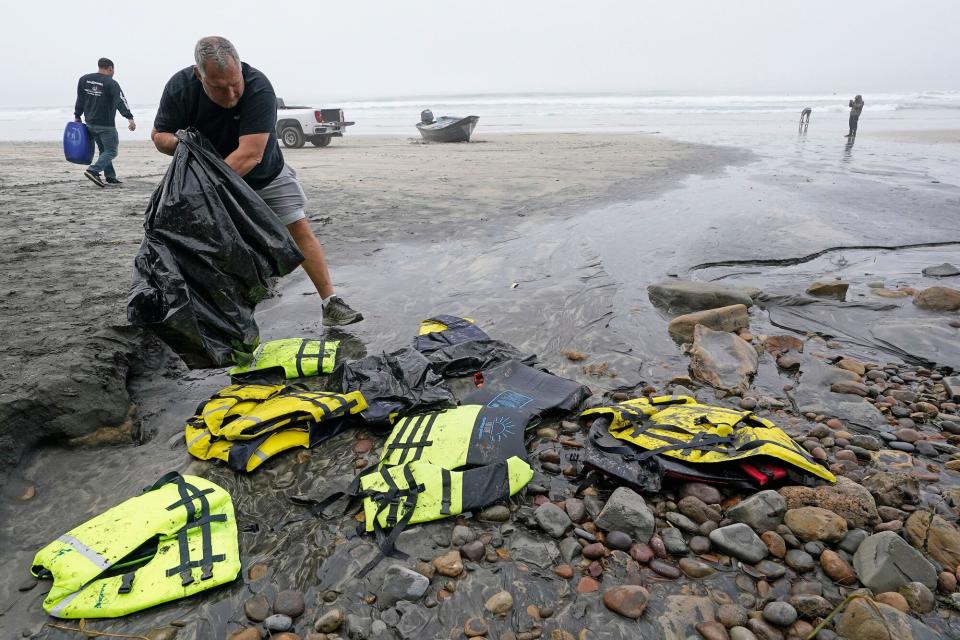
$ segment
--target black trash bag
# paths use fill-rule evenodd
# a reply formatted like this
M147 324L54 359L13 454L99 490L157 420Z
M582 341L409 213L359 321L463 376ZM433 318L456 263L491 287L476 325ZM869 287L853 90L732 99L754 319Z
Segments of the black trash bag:
M577 409L584 400L591 395L589 388L574 381L554 375L548 371L534 368L515 360L512 360L482 372L483 386L462 399L464 404L479 404L491 407L507 407L523 410L534 416L569 413Z
M415 412L454 407L457 403L451 391L440 377L431 370L430 364L424 356L413 348L405 348L394 352L368 356L360 360L339 364L329 378L328 389L342 393L361 391L369 407L360 414L368 425L383 429L390 429L390 414L404 415Z
M536 355L530 355L525 356L515 347L508 343L497 340L474 340L451 345L432 352L427 355L434 372L444 377L460 377L484 370L511 360L517 360L525 364L531 365L536 363Z
M270 279L291 273L304 259L284 225L260 197L226 164L206 139L193 129L177 132L179 142L170 167L152 195L144 221L145 236L134 262L134 280L128 300L127 314L130 324L150 326L191 368L223 367L243 362L259 343L259 333L254 317L254 306L265 296Z

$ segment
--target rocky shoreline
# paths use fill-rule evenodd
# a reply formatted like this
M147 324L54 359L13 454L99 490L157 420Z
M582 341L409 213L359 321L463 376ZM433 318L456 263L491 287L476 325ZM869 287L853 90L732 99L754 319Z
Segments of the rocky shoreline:
M294 620L259 596L247 601L249 622L261 622L272 638L324 640L343 638L415 638L439 626L424 621L438 605L466 590L483 609L464 607L440 637L567 640L636 637L718 640L888 640L960 637L960 528L956 526L960 494L960 388L949 370L897 363L865 362L839 354L822 337L753 336L744 322L728 320L746 311L749 293L694 282L653 290L651 299L669 294L671 307L701 307L735 302L739 306L692 311L726 337L748 345L755 359L774 359L781 370L799 372L813 359L828 373L816 378L829 392L869 406L879 419L867 429L825 413L799 412L785 402L751 392L747 371L743 388L703 373L723 358L691 358L691 377L677 377L667 389L642 388L589 399L591 406L664 392L696 395L701 401L762 412L790 431L797 442L838 476L836 485L786 486L751 493L694 482L670 485L660 494L643 496L625 487L602 485L578 491L577 453L585 444L587 424L568 420L540 427L528 445L538 474L510 506L496 506L430 534L439 551L419 554L419 561L390 566L363 596L372 616L334 606L319 606L313 618ZM489 583L477 591L486 576L507 573L555 582L556 600L531 597L521 578L502 590ZM364 438L352 446L362 464L375 461L375 448ZM259 625L237 630L232 639L254 640L263 636ZM728 343L702 343L705 352L725 348ZM694 351L704 327L694 322ZM815 287L812 295L837 295Z

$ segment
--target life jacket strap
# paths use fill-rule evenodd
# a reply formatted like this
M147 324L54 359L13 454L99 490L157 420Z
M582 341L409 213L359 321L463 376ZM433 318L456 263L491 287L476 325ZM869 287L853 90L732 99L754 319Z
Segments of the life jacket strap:
M202 568L201 580L211 579L213 575L212 566L214 562L226 561L226 556L222 554L213 555L212 546L212 535L210 527L211 522L225 522L227 518L226 514L211 514L207 494L213 490L201 490L186 481L178 474L167 481L176 484L181 499L172 505L168 506L168 510L182 506L187 512L185 524L177 533L177 538L180 561L178 565L167 570L166 576L180 575L181 585L185 587L193 583L192 568ZM193 528L200 528L202 554L200 560L191 560L188 533ZM199 510L195 507L195 502L199 502Z
M409 488L403 491L406 497L405 512L401 518L394 524L390 533L381 543L377 555L358 573L358 577L363 577L387 556L396 554L395 543L398 538L406 528L413 516L415 510L418 494L424 491L424 486L417 484L409 465L403 467L404 478ZM379 524L375 516L374 523L375 530L379 532ZM391 478L391 493L397 485ZM382 506L378 511L382 511Z
M120 587L118 589L118 594L126 594L130 593L132 589L132 585L135 577L135 570L127 573L123 574Z
M400 451L400 457L396 462L390 464L402 465L408 462L407 457L412 453L412 457L409 462L417 461L421 458L424 450L433 444L433 441L429 440L429 436L436 421L441 412L433 412L409 417L399 430L397 436L386 448L384 455L384 460L389 460L393 452ZM401 441L406 434L406 443Z
M316 366L316 370L318 374L323 372L323 361L326 355L326 340L319 341L307 339L302 339L297 353L295 357L295 366L299 377L306 377L303 366L304 361L308 358L316 358L317 362ZM318 353L306 353L306 349L310 342L319 342Z
M441 502L441 514L446 515L450 515L451 503L451 471L443 467L441 470L442 491Z

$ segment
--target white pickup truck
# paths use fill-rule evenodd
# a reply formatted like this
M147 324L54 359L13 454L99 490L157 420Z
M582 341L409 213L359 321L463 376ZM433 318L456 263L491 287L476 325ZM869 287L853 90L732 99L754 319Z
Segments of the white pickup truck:
M323 147L328 146L334 136L342 137L345 128L356 123L344 120L343 110L338 108L326 109L316 109L304 106L287 106L282 99L278 98L277 103L277 136L287 148L302 148L307 140L317 147Z

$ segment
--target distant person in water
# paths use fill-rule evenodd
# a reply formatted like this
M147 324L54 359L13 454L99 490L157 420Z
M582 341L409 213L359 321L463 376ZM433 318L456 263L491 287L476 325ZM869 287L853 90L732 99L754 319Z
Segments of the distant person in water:
M812 111L811 107L807 107L802 110L800 118L800 125L809 124Z
M114 79L114 64L109 58L99 58L98 63L98 72L82 75L78 82L75 109L75 119L78 123L84 117L88 131L98 147L99 153L97 160L84 171L85 176L100 187L104 187L108 184L119 185L122 181L118 179L112 162L118 154L119 137L115 122L117 110L128 120L128 129L133 132L136 127L134 118L119 84Z
M858 94L855 98L849 101L850 112L849 121L849 134L845 137L853 137L857 134L858 121L864 106L864 102L862 96Z

